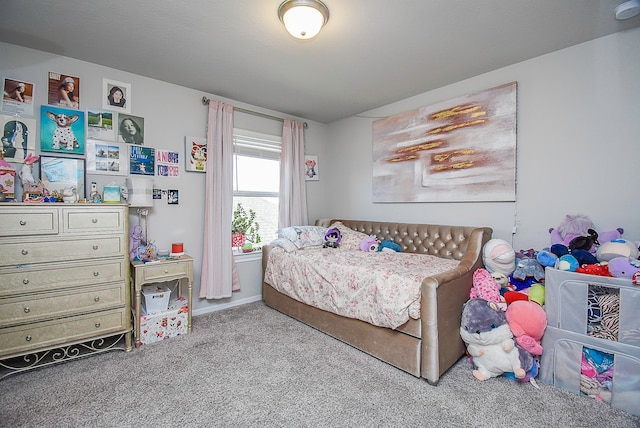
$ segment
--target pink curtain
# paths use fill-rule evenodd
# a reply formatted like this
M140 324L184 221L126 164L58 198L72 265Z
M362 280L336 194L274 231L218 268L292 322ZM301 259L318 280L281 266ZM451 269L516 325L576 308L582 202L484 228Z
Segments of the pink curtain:
M279 206L278 228L291 226L308 225L308 219L306 197L304 154L304 128L302 122L289 120L284 120L283 128L282 143L280 177Z
M240 286L233 256L231 242L231 231L233 195L232 165L233 157L233 106L224 103L211 100L209 104L207 139L206 184L204 238L203 258L201 272L200 298L215 299L228 298L232 296L232 291L239 290Z

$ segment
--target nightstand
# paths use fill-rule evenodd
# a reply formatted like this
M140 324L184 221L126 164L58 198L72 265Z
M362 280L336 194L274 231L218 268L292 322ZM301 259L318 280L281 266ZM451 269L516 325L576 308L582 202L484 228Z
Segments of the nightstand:
M192 331L192 294L193 272L193 257L186 255L176 258L162 259L149 263L138 261L131 262L131 283L133 290L134 301L135 331L135 347L141 346L140 335L141 293L142 285L178 280L178 295L182 296L182 284L183 280L187 280L188 323L187 332L189 335Z

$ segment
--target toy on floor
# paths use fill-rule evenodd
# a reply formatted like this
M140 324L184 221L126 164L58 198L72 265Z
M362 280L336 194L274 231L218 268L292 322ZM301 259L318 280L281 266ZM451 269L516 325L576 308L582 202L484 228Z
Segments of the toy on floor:
M491 302L498 303L502 310L506 310L507 306L505 301L500 292L501 288L501 285L495 281L491 273L489 273L486 269L480 268L473 273L473 284L470 293L470 298L481 298Z
M488 241L483 248L483 262L486 269L491 273L498 272L508 276L515 270L515 251L511 245L505 240L495 238Z
M542 355L543 349L541 343L542 338L547 325L547 319L545 310L537 303L532 301L517 301L510 304L507 309L505 314L507 322L513 334L516 343L522 348L533 355Z
M516 378L520 379L525 377L526 371L522 366L520 358L520 351L515 345L512 333L507 323L505 314L495 302L489 302L485 299L475 298L465 303L463 307L460 334L467 347L467 352L471 356L473 364L476 368L473 372L474 377L482 381L499 376L506 372L513 372Z

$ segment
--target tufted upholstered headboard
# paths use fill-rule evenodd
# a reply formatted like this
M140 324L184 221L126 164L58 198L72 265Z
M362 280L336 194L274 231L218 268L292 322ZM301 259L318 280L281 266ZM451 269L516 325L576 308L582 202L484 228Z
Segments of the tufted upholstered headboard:
M315 224L319 226L329 227L332 223L339 221L351 229L370 235L374 235L380 240L391 240L400 246L404 252L428 254L450 259L462 260L470 244L483 246L491 237L492 229L487 227L454 226L388 222L353 220L331 219L318 219Z

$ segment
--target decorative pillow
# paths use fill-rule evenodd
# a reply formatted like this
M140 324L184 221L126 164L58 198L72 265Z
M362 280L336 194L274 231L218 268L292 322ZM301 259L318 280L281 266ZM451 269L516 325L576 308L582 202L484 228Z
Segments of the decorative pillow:
M292 252L297 250L298 249L294 243L289 240L285 238L278 238L270 242L270 245L275 246L282 248L287 252Z
M358 250L361 242L365 238L370 235L360 232L356 231L346 226L341 222L335 222L329 226L329 229L335 228L339 230L341 234L341 240L339 248L343 249L352 250Z
M277 231L278 237L286 239L293 243L298 249L309 247L322 246L324 242L324 238L325 234L328 229L326 227L316 226L293 226L280 229Z

